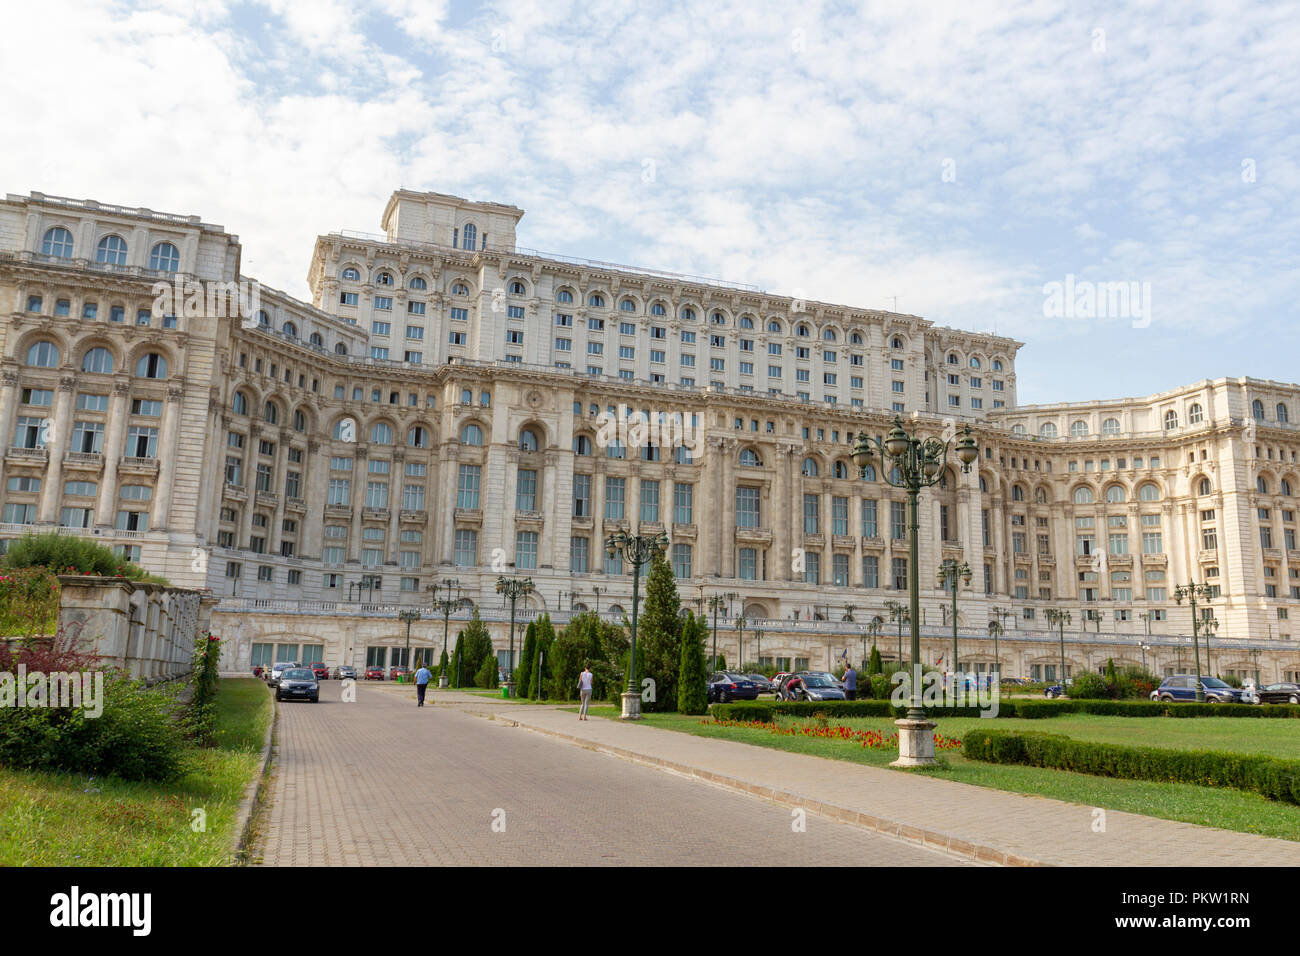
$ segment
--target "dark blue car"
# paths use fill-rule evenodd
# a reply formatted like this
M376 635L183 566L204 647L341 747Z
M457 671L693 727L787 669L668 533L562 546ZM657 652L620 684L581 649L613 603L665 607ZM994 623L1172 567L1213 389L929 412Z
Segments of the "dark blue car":
M755 700L759 694L759 685L746 675L728 672L717 672L709 677L707 685L707 700L711 703L716 701L724 703L734 700Z
M1165 679L1153 694L1153 698L1162 701L1196 701L1196 675L1171 675ZM1215 678L1202 676L1201 681L1206 703L1243 703L1243 695L1241 690L1234 688L1222 681Z

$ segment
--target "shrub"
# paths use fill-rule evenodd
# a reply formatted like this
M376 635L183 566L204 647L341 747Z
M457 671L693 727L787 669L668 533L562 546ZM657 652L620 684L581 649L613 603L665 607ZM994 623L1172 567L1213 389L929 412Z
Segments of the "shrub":
M1240 688L1243 686L1241 678L1233 673L1226 676L1220 676L1221 681L1222 680L1230 686L1236 688Z
M534 696L530 693L531 681L536 655L536 620L528 623L519 662L515 670L515 679L517 683L518 697L529 697Z
M52 633L57 629L60 591L57 579L48 569L35 567L0 572L0 637L13 637L28 638Z
M873 677L883 672L883 662L878 647L873 644L867 666L867 674ZM874 680L871 685L874 687Z
M636 686L641 687L641 678L648 677L654 679L654 698L642 704L643 710L664 712L677 710L678 669L680 664L683 620L680 614L680 603L671 566L661 552L651 560L646 581L646 595L638 623L637 674Z
M699 715L706 713L708 707L704 652L704 639L707 632L703 621L696 619L693 613L688 612L682 632L677 706L681 714Z
M962 751L969 758L986 762L1017 764L1125 779L1183 783L1252 791L1272 800L1300 804L1300 760L1212 751L1190 751L1128 746L1076 740L1059 735L976 729L965 734Z
M475 686L482 688L493 688L499 685L498 664L494 657L484 657L475 675Z
M891 692L891 685L889 677L882 673L877 672L871 674L869 680L869 693L871 698L879 700L887 700ZM879 660L875 661L879 666Z
M214 700L218 690L218 669L221 651L221 641L205 629L196 636L193 660L193 670L190 680L193 692L187 715L187 733L197 742L206 746L212 743L215 724Z
M1110 699L1112 695L1110 685L1107 680L1100 675L1090 672L1084 672L1076 675L1068 690L1069 697L1076 699ZM1113 668L1110 669L1113 674Z
M146 572L139 566L123 560L108 547L83 538L48 533L29 535L13 543L5 555L5 566L10 568L43 567L57 574L74 574L127 577L133 580L167 585L166 579Z

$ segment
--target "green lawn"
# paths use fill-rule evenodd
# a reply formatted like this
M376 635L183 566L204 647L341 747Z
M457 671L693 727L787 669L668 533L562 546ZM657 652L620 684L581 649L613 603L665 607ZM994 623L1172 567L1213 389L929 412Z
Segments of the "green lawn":
M217 697L216 749L191 748L187 773L174 783L162 784L91 778L81 775L0 770L0 866L208 866L228 864L236 811L246 786L260 768L260 752L270 712L270 694L262 680L222 679ZM206 811L205 831L195 833L193 810Z
M906 771L1012 792L1041 795L1078 804L1300 841L1300 806L1273 801L1247 792L1182 784L1121 780L1040 768L992 764L969 760L956 750L941 754L939 768ZM975 726L1057 733L1079 739L1162 747L1228 750L1288 757L1300 756L1300 728L1295 721L1234 718L1128 718L1073 714L1045 720L956 718L938 720L936 730L946 737L958 736ZM897 751L867 749L858 744L829 739L782 736L764 729L723 727L704 718L667 714L645 714L642 722L649 726L886 768ZM830 720L856 729L870 729L893 733L893 722L882 717ZM591 707L590 714L617 720L619 712L615 707ZM783 717L782 726L798 726L809 721Z

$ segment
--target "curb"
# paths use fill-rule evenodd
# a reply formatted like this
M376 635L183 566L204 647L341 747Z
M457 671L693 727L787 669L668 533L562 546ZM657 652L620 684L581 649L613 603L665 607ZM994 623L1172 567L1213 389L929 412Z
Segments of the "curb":
M949 834L831 804L791 791L759 785L739 778L704 770L690 765L645 755L625 748L596 743L586 738L526 723L507 715L495 714L489 716L503 725L517 727L553 737L581 747L629 761L705 781L779 805L801 808L842 823L860 827L986 865L1032 867L1056 865L1045 861L1031 859L959 838Z
M247 852L253 816L258 804L259 791L267 777L272 757L272 738L278 722L279 710L274 696L267 687L270 699L271 713L263 742L261 768L245 789L236 814L235 837L232 843L230 866L241 866L241 856Z

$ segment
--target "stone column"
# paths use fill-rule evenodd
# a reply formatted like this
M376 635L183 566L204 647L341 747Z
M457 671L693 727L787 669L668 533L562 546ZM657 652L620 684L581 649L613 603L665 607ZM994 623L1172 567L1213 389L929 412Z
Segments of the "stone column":
M328 496L329 463L327 454L321 456L321 442L309 438L302 479L303 496L306 503L306 510L303 517L304 525L300 539L302 543L302 553L305 557L320 558L322 554L323 542L324 511Z
M443 447L440 457L440 474L439 497L442 503L437 532L439 539L438 547L441 565L451 565L453 561L454 535L455 529L454 516L457 500L457 492L459 476L458 453L459 446L448 443Z
M278 433L278 438L270 487L272 492L276 494L276 504L273 510L268 538L268 553L278 556L283 535L283 522L286 505L285 477L287 472L288 450L292 434L287 428L281 428Z
M5 367L0 378L0 481L4 480L4 466L3 453L13 442L12 421L17 405L17 390L18 376L14 368Z
M107 432L103 448L104 458L104 467L100 485L95 526L106 529L114 527L118 487L118 466L122 451L127 418L127 401L130 385L125 379L114 382L110 405ZM151 513L157 506L151 502Z
M405 477L405 452L398 448L393 455L390 480L389 523L385 554L387 563L397 563L400 538L400 515Z
M568 565L567 553L561 552L561 529L566 523L563 514L557 507L559 460L559 453L549 449L544 456L545 464L539 477L542 484L542 512L545 517L543 535L550 540L550 549L543 543L539 541L539 569L550 568L566 569ZM670 481L668 506L671 510L671 498L672 487ZM548 550L552 559L546 563L545 556ZM670 521L671 511L664 525L671 527ZM571 453L567 460L572 463Z
M240 514L239 531L236 547L248 548L252 527L252 517L255 506L255 451L257 447L261 430L259 425L252 423L246 440L241 467L244 490L246 494L246 500Z
M734 578L736 574L735 562L736 558L735 538L736 518L735 463L739 443L734 437L722 440L719 450L721 456L721 503L722 507L721 532L717 538L721 555L720 571L724 578Z
M55 524L58 520L57 508L62 496L62 464L70 438L69 429L75 381L71 376L60 377L57 391L53 422L53 433L47 440L48 463L42 486L38 516L39 524Z
M171 489L176 466L176 434L179 414L178 407L183 395L182 389L176 386L169 386L161 426L159 450L159 476L150 514L150 530L166 530L171 512Z
M772 505L775 512L773 516L773 538L774 580L778 582L789 582L791 577L790 555L792 550L791 533L791 518L792 498L789 471L794 450L792 446L778 443L771 451L772 461L775 471L773 484Z

